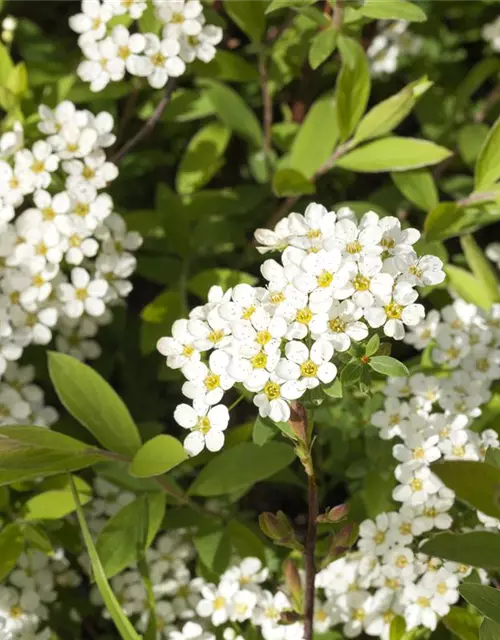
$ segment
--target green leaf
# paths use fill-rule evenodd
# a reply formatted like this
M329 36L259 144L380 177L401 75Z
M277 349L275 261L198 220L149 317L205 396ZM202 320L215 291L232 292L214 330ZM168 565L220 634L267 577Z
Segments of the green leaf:
M500 518L500 469L481 462L467 461L447 461L438 463L432 465L432 470L443 482L446 486L455 491L458 499L466 503L492 517ZM475 482L470 482L472 477Z
M473 273L487 291L492 304L500 300L500 288L498 279L495 270L492 266L475 240L472 235L461 236L461 245L469 267Z
M328 385L322 385L322 391L328 396L335 399L343 397L343 393L342 384L338 376L333 382Z
M465 583L459 587L460 593L468 602L474 606L485 616L494 622L500 623L500 591L494 588L477 584Z
M189 142L181 161L176 177L176 189L178 193L185 195L193 193L210 181L223 165L223 157L231 135L229 130L224 124L213 122L199 130Z
M317 0L273 0L268 6L265 13L268 14L281 9L288 8L300 9L308 6L315 3Z
M25 521L40 520L58 520L73 512L75 508L71 487L68 483L64 488L45 491L29 499L23 506L23 517ZM90 486L79 477L73 478L79 497L80 503L83 505L89 502L92 498L92 491Z
M135 455L129 467L129 472L132 476L142 478L161 475L185 461L188 457L181 443L175 438L169 435L162 434L153 438L144 444Z
M450 611L442 620L442 621L446 628L450 631L460 640L478 640L478 635L479 627L481 620L478 616L464 608L460 607L451 607Z
M163 520L165 509L165 493L155 493L145 495L124 506L106 523L97 540L96 547L99 555L102 560L102 566L105 573L108 578L112 577L137 561L152 542Z
M396 616L392 622L390 628L389 640L403 640L406 629L406 624L405 619L401 616Z
M424 553L460 563L487 569L500 569L500 534L486 531L476 531L460 534L456 534L447 532L438 534L423 544L421 548Z
M34 478L46 475L52 475L67 471L71 471L87 467L103 460L100 450L60 433L39 427L13 425L0 427L0 485Z
M76 359L61 353L49 352L49 373L59 398L62 403L71 415L87 428L102 445L108 449L121 454L132 455L140 448L141 442L138 430L127 408L116 392L112 388L95 370Z
M493 57L483 59L472 68L458 87L456 91L455 110L457 111L463 108L467 103L469 99L481 86L489 77L494 75L500 71L500 59Z
M351 385L358 381L361 377L362 372L363 368L362 364L360 360L356 358L347 363L341 370L340 379L342 386L346 386Z
M489 293L485 285L473 275L467 271L459 267L452 265L446 265L444 269L447 276L450 287L462 298L467 302L469 302L487 310L491 307L492 301Z
M368 362L368 366L375 371L387 376L398 377L404 377L409 375L408 368L401 362L393 357L381 355L382 356L375 356L370 358Z
M378 350L380 346L380 338L378 334L374 334L368 341L365 346L365 356L369 357L374 355Z
M258 535L254 531L244 524L232 518L228 523L228 531L232 545L239 557L256 557L266 564L266 552L265 547Z
M224 8L226 12L237 26L254 42L260 42L264 33L266 24L265 17L266 2L262 1L256 2L253 0L239 0L237 3L232 0L224 0Z
M51 540L42 528L33 524L25 524L22 529L24 539L32 546L41 551L45 554L52 557L55 553Z
M389 133L400 124L412 110L418 98L422 96L433 84L425 76L420 79L405 86L401 91L376 105L367 113L361 121L357 129L353 140L358 143L373 138L377 138L385 135Z
M337 119L342 141L346 140L356 127L364 113L370 93L370 73L367 58L363 47L358 43L354 41L349 52L354 57L350 58L348 63L343 56L343 64L337 80L336 89ZM344 54L341 48L342 56Z
M436 185L431 173L425 169L416 169L411 171L391 173L391 177L397 187L407 200L419 208L425 211L429 211L435 208L438 204L438 193Z
M210 524L200 527L193 539L194 545L200 559L205 566L219 575L227 569L231 555L231 547L228 533L226 529L221 529L220 524Z
M452 202L444 202L437 205L429 211L424 223L424 230L428 240L436 240L446 237L446 233L452 224L456 221L459 216L458 208L456 204Z
M78 494L73 483L72 485L74 498L78 519L86 547L89 555L95 581L109 613L122 639L123 640L141 640L140 636L136 633L130 622L126 617L106 578L98 553L95 547L89 530L86 522L82 508L78 500Z
M276 181L288 171L293 169L306 179L310 179L332 154L335 148L339 134L336 119L336 112L334 99L331 94L320 97L310 108L304 121L300 127L291 148L287 164L289 168L280 169L274 180L274 187L277 191ZM309 190L313 186L306 182L306 186ZM287 187L279 187L281 192Z
M490 465L500 469L500 450L489 447L487 450L485 456L485 462Z
M244 84L259 81L259 74L255 66L253 66L248 62L242 56L230 51L218 50L216 56L208 63L197 60L190 64L190 69L195 77L200 78L212 78L221 81L240 83ZM202 93L201 99L191 106L202 112L208 104L210 114L214 114L214 109ZM192 118L196 114L193 112L190 114L178 114L176 119L179 121Z
M492 621L486 618L483 621L480 628L479 636L480 640L498 640L500 637L500 624Z
M291 464L295 456L293 448L286 444L272 441L262 446L245 442L224 451L213 458L201 471L189 490L190 495L211 496L227 494L252 485L269 477Z
M24 540L21 525L14 523L10 523L3 527L0 533L0 580L3 581L16 565L20 555L24 550Z
M6 87L13 95L21 97L25 95L28 89L28 78L27 71L25 63L21 62L15 66L10 75Z
M14 68L14 65L10 55L7 49L4 45L0 43L0 87L6 87L10 76Z
M364 4L358 10L363 16L374 19L380 19L403 20L411 22L421 22L426 21L427 17L423 10L419 7L411 3L404 0L366 0Z
M500 118L498 118L492 127L482 147L476 164L475 175L475 191L485 190L494 185L500 177Z
M313 39L309 51L309 63L312 69L316 69L331 56L335 49L337 44L337 31L332 28L329 28L319 32Z
M429 141L414 138L388 137L370 142L359 148L351 151L337 160L336 166L354 171L361 172L405 171L439 163L451 155L450 151Z
M315 185L307 179L305 175L294 169L290 168L284 168L282 169L278 169L274 175L272 185L274 193L280 197L287 197L301 195L311 194L315 192Z
M253 426L252 435L252 439L255 444L259 446L263 446L265 444L270 440L273 439L277 432L275 428L271 422L259 416L257 416Z
M205 93L212 104L217 115L221 122L237 134L244 138L256 147L262 147L263 137L260 124L255 114L245 101L238 93L228 86L216 81L207 79L204 79L199 82L206 88Z
M349 68L353 69L356 63L358 52L358 42L354 39L339 32L338 36L337 43L342 59L343 64L347 65Z
M469 165L473 165L479 154L488 134L488 127L483 123L470 123L462 127L458 133L457 139L459 151L465 163Z
M211 286L217 285L226 290L240 284L244 284L255 285L257 281L256 277L248 273L229 269L216 268L202 271L193 276L189 281L187 286L190 292L193 293L202 299L206 299L209 290Z

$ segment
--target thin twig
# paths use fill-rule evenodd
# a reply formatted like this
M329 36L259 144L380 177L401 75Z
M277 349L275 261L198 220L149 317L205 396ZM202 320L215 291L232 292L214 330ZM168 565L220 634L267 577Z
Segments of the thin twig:
M316 479L315 474L308 475L308 523L305 552L305 581L304 614L304 640L312 640L313 636L315 595L315 578L316 572L315 557L315 553L317 533L318 497Z
M168 82L164 95L158 104L150 117L139 131L126 143L123 146L111 159L112 163L117 163L141 141L149 134L150 134L160 119L166 107L170 100L171 95L175 86L175 82Z
M268 74L265 50L263 48L259 56L259 69L261 90L263 105L263 118L264 140L264 149L266 154L271 150L272 138L272 121L273 117L272 110L272 101L269 89Z
M489 94L486 99L484 104L480 111L476 114L474 118L475 122L480 123L484 121L489 111L500 99L500 85L497 85Z
M118 127L117 138L117 142L121 140L126 129L128 124L132 118L134 114L140 90L139 86L135 86L130 93L124 107L122 116L119 122Z
M332 20L333 25L336 30L340 31L342 27L344 14L344 0L336 0L333 11Z

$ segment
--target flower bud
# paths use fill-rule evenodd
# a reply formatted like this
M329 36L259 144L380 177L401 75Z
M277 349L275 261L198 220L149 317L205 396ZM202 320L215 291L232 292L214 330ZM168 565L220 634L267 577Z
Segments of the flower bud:
M328 510L324 514L320 514L317 518L317 522L323 524L337 523L343 520L347 517L349 510L347 504L342 504L334 507Z
M283 564L283 571L286 585L291 595L294 608L298 613L302 612L303 605L302 604L303 599L301 579L295 564L291 559L287 559Z

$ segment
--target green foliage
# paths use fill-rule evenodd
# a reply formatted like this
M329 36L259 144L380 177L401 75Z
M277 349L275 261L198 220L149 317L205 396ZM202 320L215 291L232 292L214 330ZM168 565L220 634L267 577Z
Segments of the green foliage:
M495 123L489 133L480 152L476 165L475 178L475 191L486 190L494 185L500 177L500 117Z
M500 637L500 624L488 619L484 619L481 625L480 630L479 636L480 640L496 640L496 638Z
M346 52L341 49L343 64L337 80L336 89L337 119L341 141L345 141L355 129L365 110L370 93L370 77L368 63L364 50L357 42L353 41L349 47L349 53L346 61Z
M137 427L124 403L107 382L92 368L65 354L49 352L49 372L56 391L62 403L66 408L82 425L86 427L103 446L118 453L132 455L141 447L141 441Z
M21 525L16 523L11 523L2 528L0 532L0 580L4 580L15 566L19 557L24 549L24 540Z
M368 366L375 371L387 376L398 377L404 377L409 375L408 368L401 362L396 359L389 356L380 355L378 356L371 357L368 362Z
M468 583L460 585L460 593L467 601L478 609L480 613L485 616L493 622L500 623L500 595L499 591L491 587L478 584Z
M466 609L459 607L452 607L447 615L443 619L443 623L445 627L461 640L477 640L479 628L481 621L479 616Z
M369 18L378 19L397 19L401 20L421 22L426 20L426 15L420 7L405 0L367 0L360 10L361 14Z
M449 560L460 563L488 569L498 569L500 566L500 534L484 531L486 532L477 531L468 533L458 534L445 532L437 535L425 542L421 550L429 555L439 557Z
M185 461L188 457L181 443L176 439L169 435L161 434L146 442L135 455L129 467L129 473L134 476L141 478L161 475L166 472Z
M309 50L309 63L312 69L316 69L332 55L337 45L337 33L332 27L323 31L321 31L314 37Z
M438 194L435 182L430 172L425 169L416 169L408 171L391 173L391 176L395 184L400 191L412 204L425 211L429 211L438 206Z

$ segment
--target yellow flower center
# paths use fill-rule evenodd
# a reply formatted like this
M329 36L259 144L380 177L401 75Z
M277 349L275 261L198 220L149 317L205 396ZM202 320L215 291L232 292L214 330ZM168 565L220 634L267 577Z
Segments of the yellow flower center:
M452 448L451 452L453 456L458 457L464 457L466 452L465 451L465 447L461 445L457 445L453 447Z
M395 563L397 567L401 569L405 568L408 564L408 560L406 556L402 555L398 556Z
M210 431L211 427L211 423L207 416L199 418L198 423L198 428L203 434L207 434Z
M307 238L311 240L320 238L322 235L321 231L318 229L313 229L307 232Z
M183 14L178 12L174 12L171 19L171 23L176 24L181 24L183 23L185 19Z
M243 310L242 317L243 319L248 320L249 320L255 311L256 309L256 307L252 305L252 306L249 307Z
M439 595L444 595L447 593L448 589L447 585L444 583L439 583L436 588L437 593L441 594Z
M420 607L425 608L431 607L430 606L430 600L428 597L422 596L417 599L417 603Z
M476 361L476 366L477 370L485 373L489 370L490 366L489 360L486 358L481 358Z
M38 274L32 278L32 282L35 287L42 287L45 283L45 282L42 276Z
M14 291L10 293L9 297L13 305L14 304L18 304L20 301L20 292L18 291Z
M419 448L414 449L412 453L412 458L416 460L419 460L424 458L425 456L425 452L423 448L421 447L417 447Z
M408 535L412 533L412 528L411 523L405 522L407 523L402 523L399 528L400 533L403 535Z
M193 345L185 345L183 348L183 354L185 357L189 357L194 353L195 349Z
M260 352L254 356L251 360L252 367L255 369L262 369L266 367L267 363L267 356L264 352Z
M31 169L34 173L40 173L44 171L45 167L44 163L41 161L36 161L32 164Z
M79 216L84 217L89 213L90 209L89 205L87 204L81 203L77 203L75 207L75 214Z
M409 485L413 492L417 492L422 490L423 488L423 483L420 479L416 478L414 478L410 483L410 485Z
M387 611L383 613L382 618L384 622L384 623L389 624L394 620L395 616L395 614L391 611Z
M366 277L360 274L359 274L354 278L353 283L354 288L358 291L366 291L369 289L370 285L370 280Z
M306 360L300 367L301 375L304 377L312 377L316 376L318 370L318 366L311 360Z
M44 242L40 242L36 247L36 253L39 255L45 256L47 253L48 249Z
M74 234L72 234L69 239L69 244L72 248L76 248L80 246L81 244L81 239L78 235Z
M66 148L68 152L76 152L78 149L78 145L75 143L68 143ZM102 62L101 60L101 64L102 66Z
M346 245L346 251L350 254L354 254L358 253L363 250L362 249L362 245L357 241L350 243Z
M302 324L308 325L311 320L313 316L312 311L308 308L305 308L298 310L296 316L296 321Z
M224 332L221 330L212 330L207 337L208 340L214 344L216 344L221 341L224 337Z
M12 606L9 611L10 617L16 619L20 618L23 614L23 609L19 606Z
M255 342L260 345L262 346L267 344L267 343L271 341L272 337L269 331L265 330L264 330L257 333L255 338Z
M358 608L352 611L352 620L363 622L366 617L366 613L364 609L362 608Z
M400 584L399 580L398 580L394 578L387 578L385 581L385 585L386 587L394 590L399 588Z
M325 288L329 286L332 282L334 277L332 273L325 271L324 270L317 278L317 282L319 287Z
M392 302L384 307L386 315L390 319L400 319L403 311L404 307L394 302Z
M86 179L91 179L95 176L95 172L91 167L87 166L85 166L82 172L82 176Z
M154 66L158 66L160 67L165 65L166 59L164 55L160 53L156 53L151 56L151 61Z
M435 507L429 507L424 509L424 514L426 517L435 518L437 515L437 511Z
M346 326L346 322L345 322L338 317L337 318L331 319L328 323L329 328L332 332L339 333L343 333L345 330Z
M212 373L205 378L204 382L206 389L210 391L214 390L220 386L220 376L216 374Z
M380 243L383 248L387 250L392 249L394 248L396 244L394 238L387 237L389 238L382 238L381 242Z
M126 46L121 45L118 49L118 55L121 59L125 60L129 57L131 53L130 49Z
M385 540L386 537L384 532L378 531L377 532L374 537L374 542L377 544L382 544Z
M418 278L421 278L423 274L423 271L415 265L413 265L409 268L408 272Z
M56 215L55 211L50 207L49 207L42 209L42 216L45 221L51 221L55 219Z
M400 423L401 419L401 418L400 414L392 414L389 418L389 426L394 426Z
M281 394L280 391L280 385L274 382L267 382L263 390L269 401L274 400L279 398Z
M273 304L280 304L285 301L285 295L281 292L277 293L275 293L271 295L270 299Z
M18 178L14 177L12 177L9 181L9 186L13 189L15 189L19 187L20 185Z
M75 292L75 297L79 300L83 301L87 299L88 295L88 293L86 289L84 288L77 288Z
M214 601L214 608L215 610L219 610L225 606L226 601L224 597L220 596L218 596Z

